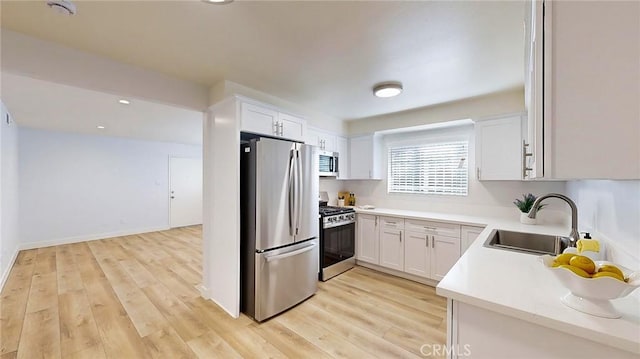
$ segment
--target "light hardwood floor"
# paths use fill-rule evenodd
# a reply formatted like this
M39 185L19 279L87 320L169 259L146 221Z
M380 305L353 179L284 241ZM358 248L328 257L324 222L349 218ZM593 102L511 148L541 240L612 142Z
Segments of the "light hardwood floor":
M359 267L319 285L319 290L315 296L285 313L260 325L243 315L235 321L212 302L202 299L195 287L201 281L201 228L196 226L146 234L22 251L13 267L0 299L0 358L178 358L185 357L216 358L259 357L324 358L421 358L420 347L424 344L444 344L446 340L446 301L435 294L434 288Z

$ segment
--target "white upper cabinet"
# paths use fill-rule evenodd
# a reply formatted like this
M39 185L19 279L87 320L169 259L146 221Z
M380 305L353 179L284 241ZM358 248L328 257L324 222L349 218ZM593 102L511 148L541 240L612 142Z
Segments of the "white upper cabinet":
M518 115L481 121L475 123L476 152L476 176L478 180L519 180L523 179L523 161L525 154L522 133L522 117Z
M526 89L526 102L530 123L529 130L530 150L534 152L529 167L534 168L531 178L567 179L640 179L640 90L640 42L638 36L640 25L640 1L617 2L597 1L538 1L530 3L527 20L528 58Z
M273 136L275 136L278 131L277 125L278 113L277 111L252 104L248 103L241 103L241 127L242 131Z
M306 132L306 120L262 105L240 101L241 113L241 131L293 140L300 141L304 141Z
M278 116L279 124L281 131L280 136L285 138L303 141L305 137L305 132L306 122L304 119L291 115L284 113L279 113Z
M366 136L354 137L350 139L350 179L381 179L380 160L379 149L380 151L379 138L375 135L368 135Z
M336 150L339 154L338 165L338 174L337 179L349 179L350 177L349 160L350 162L349 144L348 139L343 137L337 136L336 139Z
M317 146L322 150L333 152L338 152L337 143L337 135L330 133L314 128L309 128L305 143Z

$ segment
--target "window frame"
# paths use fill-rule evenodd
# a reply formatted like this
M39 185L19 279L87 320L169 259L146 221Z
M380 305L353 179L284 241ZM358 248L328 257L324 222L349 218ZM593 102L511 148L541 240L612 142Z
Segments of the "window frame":
M442 196L449 198L469 196L471 184L469 172L472 162L471 153L473 145L473 125L466 125L453 128L446 128L422 131L414 133L407 133L387 135L384 140L385 144L384 149L386 153L386 193L392 195L413 195ZM392 148L419 146L423 145L427 146L448 142L466 142L467 151L465 163L466 169L465 173L466 185L465 193L450 193L438 192L416 191L396 191L391 189L391 152Z

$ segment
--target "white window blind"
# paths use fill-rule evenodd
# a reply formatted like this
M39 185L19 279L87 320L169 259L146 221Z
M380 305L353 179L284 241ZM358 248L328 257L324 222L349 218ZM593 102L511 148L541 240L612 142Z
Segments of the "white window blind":
M389 148L388 192L454 195L468 195L468 141L456 141L410 146Z

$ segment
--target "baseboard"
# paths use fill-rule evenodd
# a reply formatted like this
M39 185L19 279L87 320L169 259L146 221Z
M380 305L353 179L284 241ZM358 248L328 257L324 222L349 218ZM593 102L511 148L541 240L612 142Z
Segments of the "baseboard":
M203 298L209 300L211 297L210 292L208 288L202 284L198 285L197 284L196 288L200 293Z
M48 247L52 246L75 243L111 238L153 232L168 230L171 229L167 226L160 227L153 227L123 231L111 232L98 234L78 236L56 239L52 240L24 243L19 246L19 250L24 250Z
M359 266L365 267L371 269L405 279L413 281L430 286L436 287L439 282L437 281L425 278L392 269L387 268L377 265L366 262L363 262L357 259L356 264Z
M0 279L0 291L2 291L10 273L14 265L20 250L17 247L8 263L8 265L4 269L2 275Z

